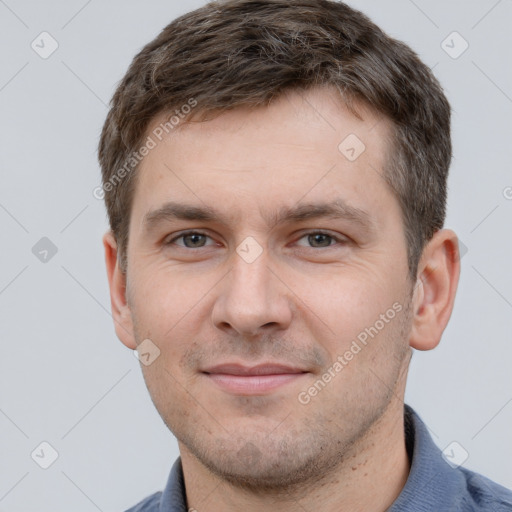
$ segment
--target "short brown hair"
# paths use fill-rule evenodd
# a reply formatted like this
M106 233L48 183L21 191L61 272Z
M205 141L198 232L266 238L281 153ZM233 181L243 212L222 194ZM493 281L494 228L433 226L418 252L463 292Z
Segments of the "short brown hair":
M339 90L341 99L350 106L352 99L362 101L392 121L393 139L384 175L401 206L407 243L410 276L415 279L419 260L424 246L444 223L446 206L446 182L451 159L450 106L438 82L430 70L407 45L389 37L364 15L341 2L326 0L227 0L212 2L173 21L135 57L113 96L99 145L99 154L105 200L111 228L117 241L121 270L127 271L126 255L131 208L136 181L136 161L132 164L133 172L127 172L126 163L143 143L149 124L157 114L170 113L193 100L197 104L196 111L202 114L223 111L243 106L265 106L285 91L322 86L334 86Z

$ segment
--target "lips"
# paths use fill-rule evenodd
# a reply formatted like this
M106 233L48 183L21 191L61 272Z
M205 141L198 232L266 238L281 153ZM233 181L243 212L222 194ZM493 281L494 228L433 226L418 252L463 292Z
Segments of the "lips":
M224 391L232 394L245 396L256 395L263 395L268 394L286 385L304 377L308 372L303 369L280 364L269 363L252 366L231 363L218 365L208 368L202 372L212 383Z

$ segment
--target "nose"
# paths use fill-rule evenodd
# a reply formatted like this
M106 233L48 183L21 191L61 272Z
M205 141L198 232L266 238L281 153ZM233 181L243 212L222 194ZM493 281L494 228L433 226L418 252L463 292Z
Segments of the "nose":
M247 262L235 252L233 256L233 262L231 270L221 284L212 312L212 321L217 328L226 332L237 333L246 337L252 337L287 328L292 320L292 313L289 290L275 270L270 268L266 250L255 261Z

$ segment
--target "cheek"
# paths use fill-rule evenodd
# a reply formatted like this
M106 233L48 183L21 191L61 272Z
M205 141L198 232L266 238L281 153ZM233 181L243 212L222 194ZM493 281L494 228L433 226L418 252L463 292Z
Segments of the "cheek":
M341 274L321 278L317 276L316 285L312 286L309 281L303 283L301 287L296 289L297 296L303 301L302 310L300 314L303 318L308 318L333 337L336 343L341 343L350 341L366 328L372 325L379 319L379 315L385 313L397 299L398 293L390 282L384 281L382 277L370 272L355 275Z
M201 419L196 402L192 393L187 392L190 386L181 374L177 373L176 368L171 366L167 358L168 354L164 354L151 365L142 367L142 371L146 386L153 402L163 420L171 431L176 432L182 430L181 425L190 425L190 417L195 417L193 423L204 423L204 419Z
M149 265L137 277L134 282L135 286L134 309L140 322L151 330L161 334L177 327L189 316L199 309L202 301L215 284L215 279L199 273L192 278L189 271L186 275L175 268L159 268Z
M178 285L169 286L163 281L152 283L148 280L142 289L133 312L136 319L136 335L138 343L148 338L159 348L158 357L149 365L141 365L143 376L152 399L164 420L178 417L185 421L189 411L193 410L194 406L185 390L190 386L189 375L180 364L184 354L190 347L195 339L199 339L200 322L196 319L201 296L197 297L188 290L184 290ZM176 426L168 424L169 428Z

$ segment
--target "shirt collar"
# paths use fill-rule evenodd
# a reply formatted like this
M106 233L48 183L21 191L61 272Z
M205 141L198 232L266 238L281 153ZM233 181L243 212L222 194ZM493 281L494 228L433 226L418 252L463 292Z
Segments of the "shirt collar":
M466 486L465 476L457 467L453 467L444 459L441 451L434 442L425 424L410 406L405 405L404 425L407 444L411 443L412 461L409 475L405 485L398 497L387 512L403 512L413 510L436 510L436 512L446 512L458 510L457 505Z
M165 488L161 497L160 503L159 512L187 512L187 508L185 486L181 461L181 457L178 457L171 469L171 471Z

